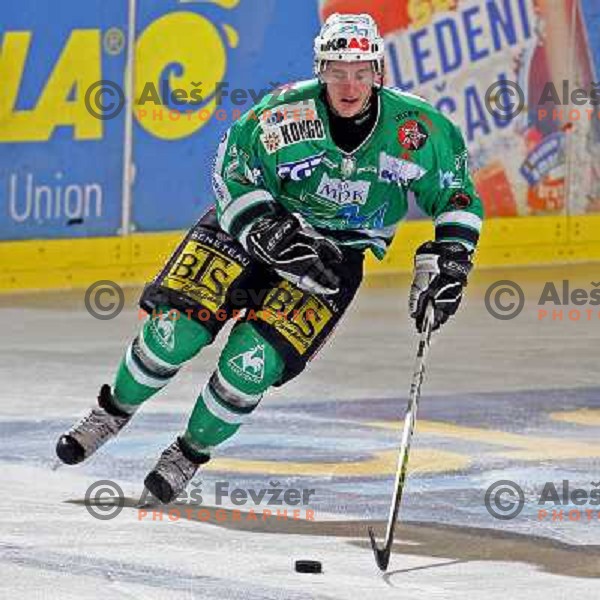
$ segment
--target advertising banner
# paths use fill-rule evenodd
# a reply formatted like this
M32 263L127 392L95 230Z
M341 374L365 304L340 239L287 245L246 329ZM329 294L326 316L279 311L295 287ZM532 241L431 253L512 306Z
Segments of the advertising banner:
M595 27L600 19L600 5L592 0L321 0L321 19L334 12L370 12L379 23L385 36L387 53L387 83L425 98L450 116L462 129L470 151L471 168L488 217L508 216L583 214L600 210L600 179L596 159L599 147L600 89L595 66L600 56Z
M225 0L197 3L172 0L142 0L138 14L135 69L134 144L133 160L135 167L132 223L135 231L149 231L188 228L213 201L210 171L220 137L238 118L268 92L291 81L312 77L312 45L319 23L316 3L291 0Z
M93 85L104 79L123 85L127 28L127 2L116 0L62 1L58 10L55 3L32 0L4 3L0 23L0 239L19 239L115 235L120 227L123 154L123 111L113 120L103 120L93 113L95 103L87 101L98 91ZM101 104L120 103L121 97L101 99Z
M221 135L235 120L269 91L288 82L312 77L312 42L319 25L316 2L297 3L292 0L139 0L129 3L124 0L62 0L58 11L53 3L25 0L4 6L0 28L0 239L7 240L115 235L137 231L157 231L189 228L213 201L209 170ZM123 171L126 131L127 25L131 9L135 9L135 38L132 56L133 72L131 206L123 206Z
M324 0L297 3L293 0L144 0L62 1L58 12L52 3L24 0L4 6L0 30L0 239L9 240L105 236L188 228L214 200L209 173L219 138L232 123L269 91L288 82L312 77L312 43L321 21L333 12L369 12L377 19L385 37L387 83L426 98L458 122L465 135L477 188L485 203L487 216L578 215L600 212L600 169L595 159L600 141L600 84L597 73L600 42L594 33L600 23L600 5L592 0ZM131 10L135 12L135 35L130 54L133 84L132 107L125 104ZM124 160L131 141L131 168L125 190L130 182L131 202L124 195ZM410 218L423 218L415 209Z

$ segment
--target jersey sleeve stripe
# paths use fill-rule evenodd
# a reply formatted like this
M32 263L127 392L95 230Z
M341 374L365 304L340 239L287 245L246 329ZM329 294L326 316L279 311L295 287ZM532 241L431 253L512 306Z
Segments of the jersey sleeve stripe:
M470 227L480 233L482 225L482 219L475 214L465 211L453 211L449 212L443 213L435 219L435 225L439 226L447 224L453 224Z
M221 227L227 232L231 234L230 228L234 220L238 219L240 215L258 204L265 203L272 203L274 200L273 196L265 190L255 190L237 198L228 204L222 214L219 220Z
M274 214L275 210L275 204L272 202L261 202L254 205L242 212L238 212L229 227L229 234L240 240L243 246L246 247L245 240L251 225L258 219L267 215Z
M475 246L476 246L479 239L479 232L470 227L456 224L444 224L436 227L436 241L452 240L463 240Z

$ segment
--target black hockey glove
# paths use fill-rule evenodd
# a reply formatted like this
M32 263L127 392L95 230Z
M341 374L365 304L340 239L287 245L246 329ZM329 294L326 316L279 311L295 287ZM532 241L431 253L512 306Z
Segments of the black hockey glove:
M336 294L339 290L339 279L335 273L335 266L341 262L343 256L336 244L321 235L309 226L301 223L297 217L291 214L270 216L259 219L251 228L246 238L246 248L252 256L270 266L282 277L298 286L302 290L317 294Z
M460 304L469 273L472 267L471 254L463 245L457 242L437 242L431 241L423 244L416 250L414 262L414 274L409 299L409 315L415 319L417 330L421 332L428 302L432 302L434 310L434 321L431 330L436 330L450 318L457 310Z

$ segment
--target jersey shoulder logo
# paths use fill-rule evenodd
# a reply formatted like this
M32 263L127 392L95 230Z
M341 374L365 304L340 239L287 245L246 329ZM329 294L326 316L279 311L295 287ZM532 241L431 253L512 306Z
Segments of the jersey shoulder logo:
M445 189L460 189L464 186L461 178L457 176L454 172L450 171L443 171L441 168L439 171L439 182L440 188Z
M455 157L455 169L458 171L464 170L462 169L468 170L468 151L465 149L457 154Z
M427 141L429 136L424 126L418 120L411 119L401 125L398 130L398 139L401 146L407 150L418 150L424 146Z
M281 137L278 133L273 131L265 134L261 135L261 140L265 148L269 154L271 154L278 150L281 146Z
M300 102L287 104L276 107L275 112L270 114L264 114L261 125L262 133L260 138L267 152L271 154L282 148L306 141L313 140L326 140L324 123L317 115L316 102L311 99Z
M428 171L416 163L399 158L394 157L384 152L381 152L379 166L379 181L387 183L399 184L404 185L408 185L411 181L419 179Z
M284 180L301 181L310 178L313 174L315 170L322 162L325 152L322 152L296 161L279 164L277 167L277 173L280 178Z

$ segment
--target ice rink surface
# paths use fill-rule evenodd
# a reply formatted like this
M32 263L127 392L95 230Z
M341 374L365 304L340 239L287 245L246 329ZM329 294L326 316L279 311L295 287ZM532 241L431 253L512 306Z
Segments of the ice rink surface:
M389 570L384 576L377 570L368 541L367 525L374 524L382 536L392 491L399 437L416 340L406 311L407 277L391 277L368 281L335 336L301 377L267 396L251 419L196 478L194 487L203 498L144 513L132 506L142 493L142 480L160 453L184 426L200 389L212 371L226 334L184 369L170 387L151 399L122 435L82 466L53 469L55 439L91 406L102 382L110 382L124 348L140 327L135 305L138 290L127 290L126 310L112 321L97 321L84 310L83 291L0 296L1 359L0 450L3 490L0 502L1 598L271 599L430 598L561 598L600 593L600 505L538 504L542 488L551 481L562 496L565 479L570 487L591 490L600 487L600 388L597 351L600 340L600 320L597 306L538 306L545 281L591 290L600 266L477 272L460 313L433 341L410 461L410 471ZM523 313L511 320L496 320L486 311L484 295L490 284L505 278L519 283L527 294ZM494 519L483 503L487 488L500 479L515 482L525 491L523 511L511 520ZM217 487L247 490L296 489L311 492L308 504L282 506L249 502L237 507L230 497L217 497ZM94 519L84 501L89 485L107 479L121 486L128 504L113 519ZM322 560L323 574L298 574L293 569L294 559ZM114 510L114 502L104 496L97 507L102 515ZM542 317L540 308L563 310L562 320ZM541 518L540 508L556 516Z

